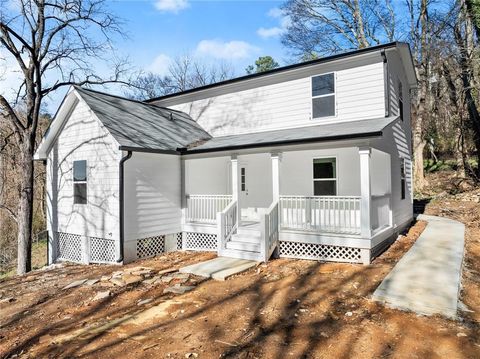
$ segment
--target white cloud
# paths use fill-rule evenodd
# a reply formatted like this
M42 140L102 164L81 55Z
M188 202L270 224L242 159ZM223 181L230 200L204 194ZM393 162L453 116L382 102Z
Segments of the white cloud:
M209 56L220 59L225 59L229 60L242 59L250 57L252 53L258 52L260 50L258 48L244 41L237 41L237 40L226 42L219 40L203 40L198 43L196 50L196 54Z
M269 17L278 18L283 16L283 11L279 8L273 8L269 10L267 14Z
M287 29L290 24L290 18L284 14L282 10L278 8L271 8L267 14L268 16L273 18L278 19L280 25L268 28L262 27L257 30L257 34L262 38L266 39L279 36L286 32Z
M275 37L280 35L284 33L285 30L279 27L275 27L267 28L262 27L257 30L257 34L261 37L267 39L265 38Z
M188 0L158 0L155 2L155 6L159 11L164 12L178 13L178 12L187 8L190 6Z
M168 72L169 66L171 65L172 59L168 56L164 54L159 54L154 60L147 68L147 70L156 74L162 75L166 75Z

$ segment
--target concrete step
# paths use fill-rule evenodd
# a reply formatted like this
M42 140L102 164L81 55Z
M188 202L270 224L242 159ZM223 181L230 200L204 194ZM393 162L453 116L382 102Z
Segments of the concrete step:
M256 244L260 243L261 239L261 238L260 234L244 233L239 233L232 235L232 240L237 242L241 242L252 243Z
M243 259L251 260L261 262L264 260L260 257L260 253L256 252L240 250L224 249L219 254L219 256L224 257Z
M258 243L241 242L241 241L232 240L226 243L226 249L254 252L260 252L260 244Z

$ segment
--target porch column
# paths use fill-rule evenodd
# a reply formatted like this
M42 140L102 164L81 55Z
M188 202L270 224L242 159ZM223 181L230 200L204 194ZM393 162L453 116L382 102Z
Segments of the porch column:
M232 155L231 158L231 170L232 192L232 197L233 201L237 201L237 210L236 212L237 216L236 220L238 225L240 225L241 221L241 209L239 205L238 190L238 163L236 155Z
M280 158L280 154L273 154L271 155L272 177L272 202L278 202L279 200L280 193L279 172Z
M371 191L370 164L371 148L367 147L359 147L360 163L360 175L361 189L360 212L361 234L362 238L371 238Z
M237 200L238 202L238 164L237 157L235 156L231 156L231 171L232 191L232 197L234 201Z

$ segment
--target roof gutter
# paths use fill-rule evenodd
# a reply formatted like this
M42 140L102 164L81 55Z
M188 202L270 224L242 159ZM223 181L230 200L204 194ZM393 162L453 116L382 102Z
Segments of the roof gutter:
M218 152L232 150L250 149L254 148L271 147L287 145L291 145L306 144L318 142L324 142L341 140L354 139L359 139L375 137L381 137L383 134L383 130L368 133L351 135L353 134L344 135L340 135L316 138L312 138L297 140L271 141L273 142L245 144L246 145L227 146L211 148L201 149L192 149L180 148L177 150L181 151L182 155L186 155L199 153Z
M120 238L120 255L117 261L118 263L123 262L124 258L124 199L124 166L126 161L132 157L132 151L128 151L126 156L122 157L119 164L119 203L119 214Z

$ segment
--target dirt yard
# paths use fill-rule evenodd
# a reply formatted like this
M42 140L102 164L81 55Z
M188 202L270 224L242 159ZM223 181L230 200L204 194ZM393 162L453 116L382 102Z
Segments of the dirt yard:
M14 277L0 281L0 357L41 358L66 358L77 357L100 358L216 358L220 357L253 358L480 358L480 203L446 194L427 204L425 212L461 220L467 225L465 266L463 276L462 300L466 307L459 322L436 317L425 317L384 307L368 299L374 290L403 254L409 249L426 225L419 221L370 266L296 260L276 259L222 282L207 280L191 276L187 278L169 270L213 257L210 253L173 253L124 266L87 266L73 265L35 272L23 277ZM186 288L195 287L184 294L164 293L165 288ZM95 279L99 282L84 283L69 289L62 288L80 279Z

